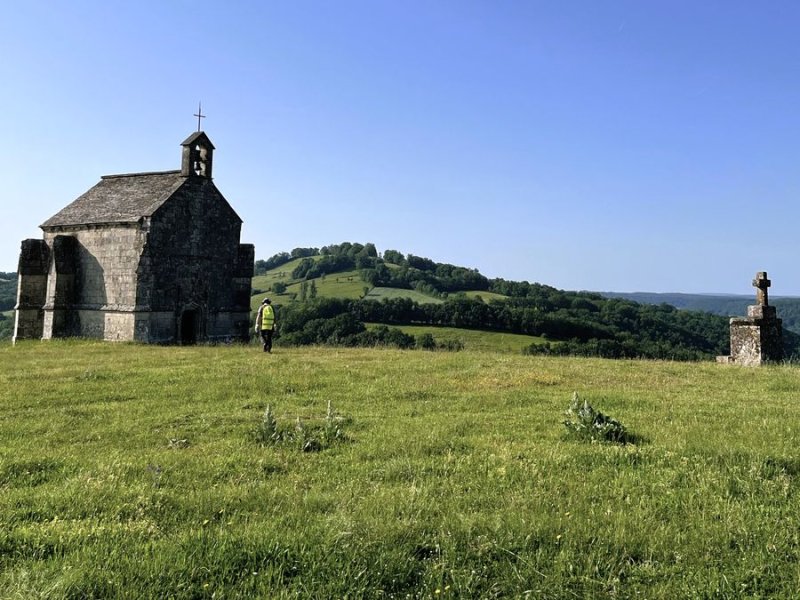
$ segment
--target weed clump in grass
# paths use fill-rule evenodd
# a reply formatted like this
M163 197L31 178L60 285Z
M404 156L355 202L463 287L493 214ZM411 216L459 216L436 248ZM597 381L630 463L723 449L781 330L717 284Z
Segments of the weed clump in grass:
M585 400L581 401L577 392L574 392L569 409L565 413L568 419L563 422L571 436L583 441L594 441L611 442L624 444L632 442L632 438L622 423L596 410Z
M263 445L274 445L283 444L294 445L303 452L319 452L338 443L345 442L347 438L342 429L345 419L335 413L329 399L325 418L320 422L305 423L298 417L293 428L280 426L269 404L255 433L256 441Z
M256 431L256 438L259 443L264 444L273 444L279 442L281 438L276 419L273 413L271 405L268 404Z

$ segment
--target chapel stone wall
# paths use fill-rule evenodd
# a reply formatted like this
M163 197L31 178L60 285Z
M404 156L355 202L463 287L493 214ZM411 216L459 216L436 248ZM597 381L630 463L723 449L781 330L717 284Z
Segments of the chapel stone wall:
M50 249L46 242L40 239L27 239L22 242L18 268L18 281L13 342L24 339L40 339L43 333L44 321L44 313L43 308L46 300L48 271L50 256Z
M203 178L189 178L181 189L153 215L147 244L140 262L140 272L149 272L150 285L142 285L139 301L148 304L156 314L172 313L173 335L180 339L181 315L188 310L197 315L196 334L198 340L228 339L247 335L249 326L240 327L239 332L233 323L249 321L249 278L247 282L247 304L243 306L242 293L245 268L241 264L248 255L247 250L241 251L239 242L241 221L210 180ZM168 328L163 315L151 320L151 338L160 338Z
M76 336L118 341L134 341L137 276L135 267L146 235L137 225L117 225L113 226L82 226L65 231L61 229L45 232L44 238L54 249L63 244L63 239L69 237L72 241L69 249L60 253L71 257L72 268L66 266L68 262L65 257L61 266L55 259L50 270L44 338L68 336Z
M51 251L51 258L48 276L47 294L44 310L44 325L42 339L80 335L80 327L76 314L72 311L76 298L77 291L75 283L77 268L77 242L74 236L59 234L53 236L47 241Z

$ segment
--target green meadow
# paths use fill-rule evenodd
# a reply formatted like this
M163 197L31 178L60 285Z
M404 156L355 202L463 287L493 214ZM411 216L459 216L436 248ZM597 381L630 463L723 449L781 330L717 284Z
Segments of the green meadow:
M252 282L252 288L259 289L268 290L273 283L277 282L281 282L288 285L300 280L292 279L292 271L302 262L303 258L296 258L280 266L270 270L263 274L253 277Z
M277 304L285 304L300 296L301 285L305 282L310 286L312 281L316 287L317 298L335 298L358 299L364 297L373 300L407 298L420 304L431 303L443 303L441 299L410 289L383 287L375 287L364 281L359 270L343 271L330 274L323 277L304 279L292 279L292 271L305 259L297 258L253 278L252 288L260 291L251 298L251 308L256 311L263 297L270 296ZM463 294L468 298L481 297L486 303L495 300L506 300L507 296L486 291L468 291ZM271 292L273 283L281 283L286 285L286 291L282 293ZM401 267L388 263L388 268L397 270ZM318 260L322 256L311 257Z
M358 271L354 270L352 271L339 272L321 277L309 279L308 284L310 287L312 280L316 286L318 297L332 297L354 299L361 298L364 294L364 288L370 286L362 280ZM288 287L288 291L300 294L300 290L301 282L297 282Z
M432 326L410 326L402 325L396 327L405 333L417 337L426 334L432 335L437 343L455 342L460 344L465 351L483 351L507 353L520 353L533 343L545 343L545 339L540 337L502 332L495 332L463 329L459 328ZM376 326L379 324L372 324L369 326Z
M372 287L366 297L366 298L374 300L405 298L409 299L420 304L439 304L443 302L442 300L414 290L384 287Z
M383 349L279 348L266 356L255 346L166 347L72 341L0 345L0 598L790 598L800 589L800 402L800 370L790 365L748 369L716 364L539 357L483 352L432 352ZM638 442L627 446L573 441L561 422L574 390L603 412L622 421ZM339 433L304 452L303 438L333 421ZM261 425L268 405L285 437L267 438Z
M463 293L469 298L480 298L487 303L497 300L497 301L508 300L508 296L500 294L487 291L476 290L474 291L467 291Z

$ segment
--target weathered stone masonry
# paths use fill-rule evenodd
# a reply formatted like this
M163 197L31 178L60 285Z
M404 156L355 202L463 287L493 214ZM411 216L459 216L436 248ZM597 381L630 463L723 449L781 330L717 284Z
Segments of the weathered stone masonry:
M735 317L730 320L730 356L717 357L719 362L732 363L747 366L758 366L767 362L774 362L783 360L782 320L777 318L776 307L768 305L768 289L771 284L766 272L758 272L752 284L757 288L756 304L748 307L748 317Z
M99 183L43 224L44 240L23 240L20 257L15 339L79 336L109 340L167 343L209 340L249 339L249 299L254 260L254 246L239 243L242 222L211 180L214 147L204 132L197 132L182 143L183 154L181 171L104 176Z

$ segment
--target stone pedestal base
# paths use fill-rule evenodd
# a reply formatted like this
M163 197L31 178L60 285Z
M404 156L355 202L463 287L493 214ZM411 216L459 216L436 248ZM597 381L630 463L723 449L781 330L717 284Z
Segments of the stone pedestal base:
M732 363L747 366L758 366L768 362L777 362L783 360L782 327L782 320L776 317L775 307L759 305L748 306L748 318L732 318L730 322L730 339L731 355L727 357L718 357L717 362Z

